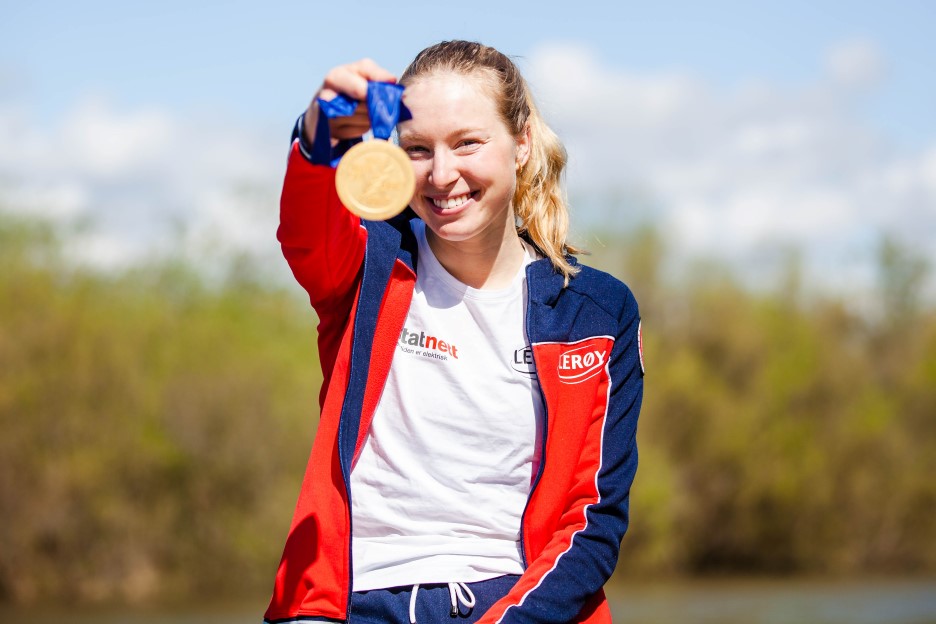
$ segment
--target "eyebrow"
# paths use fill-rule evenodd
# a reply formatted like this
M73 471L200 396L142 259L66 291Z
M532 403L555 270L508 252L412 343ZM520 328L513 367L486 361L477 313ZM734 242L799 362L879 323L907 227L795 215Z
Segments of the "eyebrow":
M475 134L484 134L486 137L489 133L480 128L464 128L454 131L445 137L448 138L459 137L461 136ZM402 131L398 130L398 137L402 140L404 139L412 141L424 141L428 138L420 133L409 131Z

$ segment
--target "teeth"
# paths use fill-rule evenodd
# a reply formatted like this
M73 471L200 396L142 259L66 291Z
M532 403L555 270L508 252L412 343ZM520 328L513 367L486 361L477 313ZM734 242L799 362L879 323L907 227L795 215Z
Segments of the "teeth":
M471 194L466 194L458 197L443 199L434 199L432 200L435 206L441 209L450 209L459 207L469 200Z

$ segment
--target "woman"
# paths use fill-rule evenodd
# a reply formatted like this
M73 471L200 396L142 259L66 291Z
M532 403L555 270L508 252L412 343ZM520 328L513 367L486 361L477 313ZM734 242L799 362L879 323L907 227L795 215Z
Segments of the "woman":
M403 99L412 117L398 124L399 143L411 160L417 183L409 213L385 222L364 222L342 208L334 187L333 157L370 128L363 106L352 115L320 123L320 104L340 94L363 101L370 81L394 82L396 78L368 59L333 69L297 126L284 184L278 237L296 278L308 292L319 317L319 352L324 374L320 422L266 620L342 622L607 622L611 617L601 588L613 571L628 518L628 495L638 461L634 434L643 390L638 309L630 290L610 276L577 264L566 241L567 211L558 182L566 161L563 148L539 116L520 72L504 54L480 44L455 41L438 44L421 52L402 75Z

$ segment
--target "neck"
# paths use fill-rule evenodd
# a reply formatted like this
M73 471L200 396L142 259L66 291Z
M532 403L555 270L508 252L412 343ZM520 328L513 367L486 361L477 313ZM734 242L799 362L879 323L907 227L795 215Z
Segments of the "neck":
M431 229L426 228L427 239L431 249L442 266L455 278L468 286L478 289L499 289L509 286L523 263L525 255L524 247L514 226L511 222L500 237L487 237L483 240L457 241L450 241L440 238Z

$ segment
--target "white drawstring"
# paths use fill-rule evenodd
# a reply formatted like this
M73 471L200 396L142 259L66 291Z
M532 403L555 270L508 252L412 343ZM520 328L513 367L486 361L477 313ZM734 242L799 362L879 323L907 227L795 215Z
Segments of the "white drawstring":
M475 596L469 587L464 582L450 582L448 584L452 607L451 615L456 617L459 613L459 608L456 599L456 593L458 601L470 609L475 606ZM463 593L464 590L470 598L466 597Z
M456 617L459 613L459 603L470 609L474 607L476 603L475 597L468 585L462 582L449 582L448 585L451 602L451 615ZM417 624L415 612L416 597L420 584L415 584L411 593L409 607L409 614L410 624Z
M411 594L409 608L409 612L410 624L416 624L415 608L417 592L419 588L419 584L414 584Z

